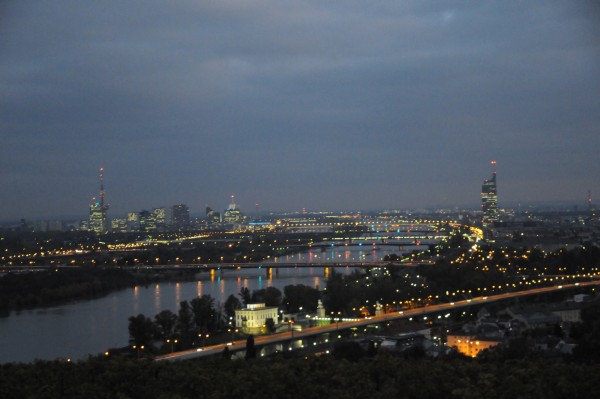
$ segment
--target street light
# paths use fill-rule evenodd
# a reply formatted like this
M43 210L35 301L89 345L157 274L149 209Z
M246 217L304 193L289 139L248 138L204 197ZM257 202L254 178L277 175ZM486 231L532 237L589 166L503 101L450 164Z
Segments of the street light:
M338 311L337 314L338 317L337 318L335 317L336 313L334 312L332 312L332 316L333 318L336 322L336 330L339 330L339 324L341 316L341 311Z
M202 337L202 347L206 346L205 345L205 340L209 338L211 336L208 333L206 334L198 334L198 337Z
M171 354L174 350L174 344L177 344L178 342L178 340L176 339L173 340L167 339L166 342L171 344Z
M135 345L133 345L132 348L137 350L137 356L138 360L140 356L140 351L143 351L144 349L144 345L139 345L141 346Z
M291 337L293 338L294 331L293 326L295 324L294 320L289 320L288 324L289 324L291 332Z

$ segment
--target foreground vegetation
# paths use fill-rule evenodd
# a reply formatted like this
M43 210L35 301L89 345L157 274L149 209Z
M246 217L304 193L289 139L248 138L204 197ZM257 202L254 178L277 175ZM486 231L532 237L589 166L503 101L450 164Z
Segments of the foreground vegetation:
M502 362L474 361L463 358L437 359L409 358L385 354L370 358L363 358L357 361L337 360L332 357L320 357L264 360L249 360L200 362L160 363L142 360L94 358L79 363L51 362L38 362L34 364L9 364L0 366L0 397L5 398L155 398L351 398L517 398L589 398L591 393L600 389L600 365L530 360L517 360Z

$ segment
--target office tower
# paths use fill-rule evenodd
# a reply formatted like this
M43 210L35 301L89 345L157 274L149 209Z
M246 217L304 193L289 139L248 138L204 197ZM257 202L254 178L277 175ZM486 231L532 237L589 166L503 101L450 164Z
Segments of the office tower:
M108 225L107 220L106 213L109 207L105 202L105 193L103 183L103 178L104 168L99 168L100 187L99 200L94 199L94 201L90 205L89 230L93 231L97 234L104 234L108 232Z
M136 212L131 212L127 214L127 230L128 232L139 231L140 229L140 214Z
M156 230L164 231L171 226L172 222L172 208L160 207L158 208L154 208L152 212L152 217L154 222L154 226Z
M224 211L223 216L223 222L232 224L241 222L244 218L242 214L234 200L234 195L231 195L231 202L228 208Z
M490 179L485 179L482 186L482 213L483 211L482 222L484 227L488 227L498 220L497 199L496 167L496 161L491 161L492 169L492 174Z
M127 232L127 228L128 222L127 218L114 218L112 219L111 220L111 231L114 233L122 233Z
M206 207L206 219L209 224L217 224L221 222L221 216L220 212L214 211L211 207L207 206Z
M143 231L152 231L156 230L156 227L154 222L154 218L152 217L152 213L146 210L143 210L139 212L139 222L140 230Z
M172 225L177 229L184 229L188 228L190 224L189 206L182 204L172 206Z

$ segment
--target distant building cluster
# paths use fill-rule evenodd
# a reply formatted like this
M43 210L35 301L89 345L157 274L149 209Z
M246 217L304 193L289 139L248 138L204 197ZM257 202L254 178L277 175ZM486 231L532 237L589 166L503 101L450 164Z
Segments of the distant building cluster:
M216 226L232 228L247 221L247 217L241 212L232 195L230 206L221 214L206 206L206 219L202 221L203 226L194 226L190 214L189 207L183 203L166 207L158 207L151 210L144 210L128 213L126 217L109 219L107 213L109 206L105 202L105 195L103 173L103 168L100 168L100 191L98 199L94 198L89 207L89 220L81 222L81 229L92 231L98 234L125 232L151 232L182 231L198 227Z
M142 231L147 232L181 230L187 230L190 226L190 218L188 205L179 204L168 207L162 207L154 208L150 211L144 210L137 212L129 212L125 218L115 218L111 219L110 232L129 232Z
M103 179L103 168L100 168L100 191L98 200L95 197L89 207L89 218L87 222L83 221L81 225L82 230L87 230L95 232L97 234L105 234L111 232L162 231L173 230L184 230L190 227L190 216L188 206L183 204L174 205L169 207L161 207L155 208L150 211L146 210L128 213L126 217L109 219L107 213L109 206L105 202L105 193Z
M353 217L346 216L322 215L318 217L309 217L304 207L301 218L288 217L274 221L252 220L242 212L233 195L227 208L221 212L215 210L207 205L205 209L205 217L194 220L190 217L190 211L188 205L180 204L167 207L160 207L128 213L126 217L118 218L108 218L107 213L109 207L105 200L105 194L103 178L103 170L100 169L100 193L98 199L94 198L89 207L89 219L81 222L80 228L100 234L126 232L163 232L210 229L232 231L270 231L275 230L283 232L302 233L321 233L347 229L356 229L360 222Z
M481 212L470 209L456 210L439 209L433 210L389 210L375 213L365 212L309 212L304 208L299 212L283 212L259 219L254 219L243 213L233 195L226 209L218 211L207 205L203 216L191 218L189 206L183 204L147 209L112 218L108 217L109 206L105 197L103 167L99 172L100 188L99 195L93 198L89 206L89 217L84 221L68 222L56 220L35 221L27 223L23 220L15 229L40 232L76 230L91 231L97 234L136 232L173 232L193 230L264 232L275 231L283 233L316 234L369 231L376 232L410 229L406 224L420 218L425 221L434 214L436 219L441 218L478 228L480 238L495 242L521 242L553 249L558 244L574 244L590 241L598 241L600 222L589 191L587 198L587 210L580 210L577 206L567 212L548 214L547 212L525 209L498 209L496 162L491 160L492 170L491 176L483 181L481 193ZM413 233L416 244L422 239L429 239L429 235Z

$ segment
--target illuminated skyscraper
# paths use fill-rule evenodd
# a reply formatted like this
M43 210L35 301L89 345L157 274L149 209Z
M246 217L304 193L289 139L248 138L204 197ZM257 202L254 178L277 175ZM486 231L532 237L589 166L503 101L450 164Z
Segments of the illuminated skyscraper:
M104 168L101 167L99 170L100 186L99 200L94 200L90 206L89 230L93 231L97 234L104 234L108 232L108 225L107 220L106 213L109 207L105 202L105 193L103 183L103 176Z
M161 207L159 208L154 208L152 211L152 217L154 224L154 229L157 230L163 231L171 224L172 214L172 208Z
M496 168L495 170L496 161L490 161L493 169L491 179L485 179L482 186L482 213L483 211L482 220L484 227L488 227L498 220L497 199Z
M231 203L228 208L224 211L223 216L223 222L232 224L242 222L244 218L243 214L242 214L234 200L234 195L231 195Z
M140 214L136 212L129 212L127 216L127 231L131 232L140 230Z
M207 204L206 209L206 219L208 223L213 224L217 224L221 222L221 215L219 212L215 211L210 207Z
M139 222L140 230L143 231L152 231L156 230L156 227L154 222L154 218L152 217L152 213L146 210L143 210L139 212Z

